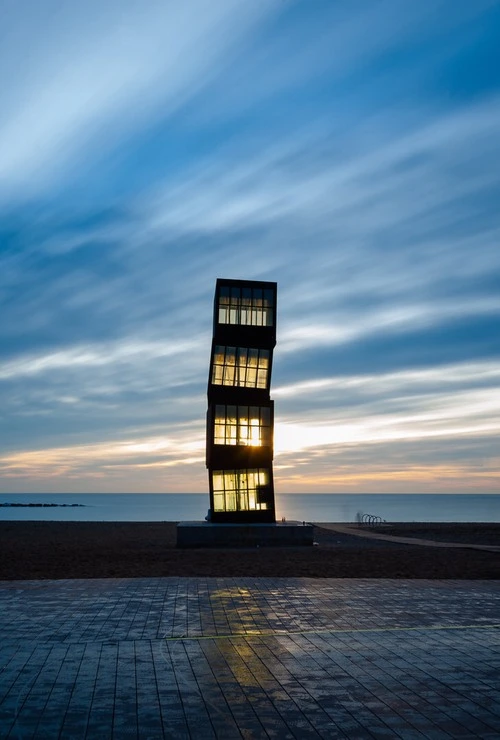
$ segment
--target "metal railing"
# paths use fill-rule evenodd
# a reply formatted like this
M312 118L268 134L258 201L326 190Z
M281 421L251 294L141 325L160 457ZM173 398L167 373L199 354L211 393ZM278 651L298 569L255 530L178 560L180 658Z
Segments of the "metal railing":
M360 517L358 517L358 524L361 525L361 524L371 526L369 527L374 527L381 524L385 524L385 520L379 516L371 514L364 514Z

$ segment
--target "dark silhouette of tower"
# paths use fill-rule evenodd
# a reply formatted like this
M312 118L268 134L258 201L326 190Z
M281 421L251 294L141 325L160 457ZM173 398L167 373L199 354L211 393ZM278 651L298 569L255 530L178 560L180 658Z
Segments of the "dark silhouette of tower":
M274 522L276 517L272 466L273 456L274 404L270 397L270 387L273 351L276 344L276 313L277 283L270 282L217 279L215 292L213 332L208 389L206 460L209 476L211 520L215 522Z

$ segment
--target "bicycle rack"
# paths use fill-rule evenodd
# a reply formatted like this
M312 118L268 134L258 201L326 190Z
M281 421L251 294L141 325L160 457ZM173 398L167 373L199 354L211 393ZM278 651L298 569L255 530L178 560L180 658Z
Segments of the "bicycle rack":
M367 525L371 527L374 527L385 522L381 517L376 515L370 514L363 514L362 519L361 518L362 523Z

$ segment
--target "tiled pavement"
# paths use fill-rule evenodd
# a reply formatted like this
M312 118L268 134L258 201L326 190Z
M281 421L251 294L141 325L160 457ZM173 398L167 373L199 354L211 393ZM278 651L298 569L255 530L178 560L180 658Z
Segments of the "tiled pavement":
M0 738L222 738L416 738L500 738L500 581L457 581L314 579L251 579L147 578L127 579L0 582Z

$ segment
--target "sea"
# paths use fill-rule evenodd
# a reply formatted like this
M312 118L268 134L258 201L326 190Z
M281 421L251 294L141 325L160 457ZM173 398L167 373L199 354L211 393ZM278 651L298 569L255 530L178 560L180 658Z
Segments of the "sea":
M314 522L355 522L361 515L372 515L388 522L500 522L500 494L316 494L276 494L277 520L281 519ZM90 493L70 494L27 493L23 494L0 494L0 504L38 504L34 506L0 506L0 520L91 521L170 521L203 520L206 516L209 504L208 494L188 493L170 494L100 494Z

